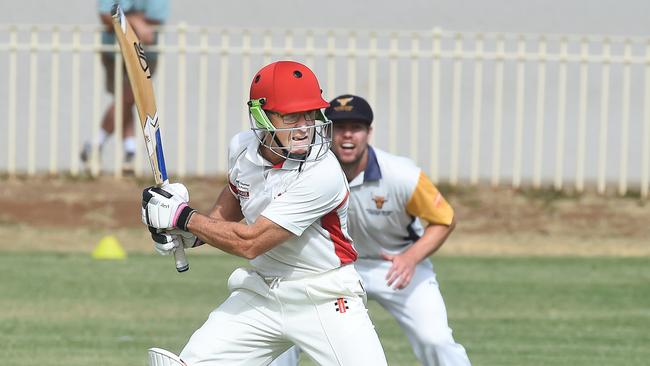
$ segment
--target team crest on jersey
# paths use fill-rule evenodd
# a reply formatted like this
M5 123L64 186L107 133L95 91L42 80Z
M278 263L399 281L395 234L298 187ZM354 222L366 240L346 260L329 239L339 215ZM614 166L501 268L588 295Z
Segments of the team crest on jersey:
M372 194L372 199L375 203L376 208L378 209L382 209L385 202L389 201L388 200L386 197Z
M380 216L388 216L392 214L393 210L386 209L386 204L389 200L388 196L384 193L377 194L373 192L374 193L370 193L370 197L374 204L374 208L370 207L365 207L366 212L371 215Z
M243 182L239 180L236 180L237 193L240 198L243 199L249 199L250 185L251 184Z

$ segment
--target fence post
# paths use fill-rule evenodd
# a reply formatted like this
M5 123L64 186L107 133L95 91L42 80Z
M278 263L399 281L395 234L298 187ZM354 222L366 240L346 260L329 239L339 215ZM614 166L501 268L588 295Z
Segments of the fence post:
M503 114L503 93L504 71L504 53L505 43L503 34L499 34L497 37L497 43L495 57L495 68L494 111L493 145L492 158L492 175L491 184L494 188L499 185L500 181L501 149L501 134Z
M563 184L564 141L566 116L567 73L567 67L568 57L567 53L568 45L568 40L566 36L561 39L559 62L558 99L558 109L556 131L556 149L555 164L556 168L555 172L554 187L556 191L562 190Z
M455 37L453 57L453 72L452 95L452 110L451 133L451 148L450 171L449 183L453 186L457 185L458 181L459 149L460 119L461 109L460 110L462 89L462 64L463 42L462 33L456 33Z
M417 161L419 143L419 133L418 129L419 119L419 59L420 55L419 53L420 43L417 32L412 34L411 51L411 64L410 97L410 106L409 104L411 124L410 125L410 157L415 161Z
M524 35L519 35L517 43L517 63L516 72L515 123L513 165L513 171L512 184L515 189L519 188L521 183L521 179L523 139L524 113L525 85L526 41Z
M627 180L629 137L630 104L631 66L630 67L631 56L631 44L628 38L625 43L624 52L623 81L622 90L622 104L621 134L620 159L619 187L618 191L619 195L624 195L627 191Z
M538 60L537 89L536 114L535 135L534 169L533 176L533 187L537 189L541 187L541 175L543 160L543 137L544 133L545 99L546 77L547 48L545 36L541 36L539 41L538 50L539 62Z
M294 53L293 47L294 49L293 42L294 38L293 31L292 29L287 29L285 32L285 38L284 51L286 59L291 60Z
M599 194L604 194L606 189L606 181L607 151L608 118L610 69L611 58L610 49L610 39L605 37L602 52L603 64L601 72L601 89L599 139L599 147L598 162L599 160L598 175L597 190Z
M356 82L357 78L356 59L356 32L352 31L349 34L348 42L347 57L347 89L345 93L356 94Z
M71 122L70 132L72 133L70 145L71 174L76 177L79 173L79 141L80 105L80 52L81 48L80 41L80 30L79 26L75 26L73 30L73 36L72 51L73 51L71 68L72 78L72 90L71 97L72 101Z
M377 33L372 31L370 35L369 50L368 72L369 88L368 101L370 105L376 108L377 98L377 60L378 56L377 49Z
M579 94L577 144L577 154L576 175L575 188L580 194L584 189L584 181L586 141L586 124L588 100L588 67L589 47L587 38L582 38L580 46L580 65Z
M263 64L267 66L270 62L272 53L272 34L270 30L266 30L264 33L263 56Z
M49 135L49 174L54 175L59 172L57 167L58 159L59 107L59 102L60 98L59 94L60 66L60 35L58 26L54 26L52 37L52 53L50 65L51 74L50 97L50 112Z
M91 175L94 177L98 176L100 171L100 166L98 157L99 153L98 149L99 143L99 133L100 123L102 116L101 112L100 99L102 90L101 85L101 49L102 45L101 40L101 34L97 29L94 33L94 45L95 51L93 57L93 101L92 128L91 145L92 151L90 155L91 171Z
M439 142L440 114L440 70L441 48L441 31L438 27L433 30L433 43L432 48L433 52L432 63L432 82L431 118L432 128L431 137L431 158L430 169L431 179L433 183L438 183L439 179Z
M474 81L473 93L472 142L470 184L477 185L479 181L480 151L480 147L482 103L483 72L484 50L484 37L482 33L478 33L475 40Z
M327 48L326 52L327 64L327 86L328 94L333 95L338 95L339 93L336 89L336 66L335 51L336 53L335 44L335 35L333 31L329 31L327 34Z
M390 37L389 62L389 73L388 77L389 81L389 107L388 130L388 147L390 152L394 154L397 153L397 125L398 81L398 35L395 33L391 33Z
M176 173L181 178L186 175L186 130L187 92L186 94L187 86L187 24L182 22L178 26L178 40L177 89L177 113L176 130L177 140Z
M650 39L648 39L646 47L645 70L644 115L644 134L642 151L641 182L641 187L640 191L642 199L647 199L649 191L650 171Z
M200 32L200 47L198 85L198 124L196 140L197 156L197 174L201 176L205 175L205 145L206 133L207 115L206 111L207 107L208 73L208 35L207 30L204 26Z
M219 77L220 81L219 96L218 127L217 146L219 146L218 163L218 169L219 173L227 172L227 156L223 153L227 144L226 134L227 116L228 97L229 95L228 90L229 62L228 55L229 57L230 40L228 31L224 29L221 33L220 64L220 68Z
M377 108L377 62L378 57L377 42L377 32L374 31L370 33L368 60L368 102L373 108ZM374 145L374 134L371 134L369 143Z
M8 126L7 137L8 159L8 173L10 177L14 177L16 172L16 122L17 86L17 30L16 26L12 25L9 30L10 34L9 49L9 65L8 76L9 80L8 85Z
M31 176L36 173L36 155L37 151L36 136L37 102L38 90L38 33L39 31L37 26L32 26L30 33L30 68L29 111L28 136L28 175Z
M315 64L314 57L315 49L314 42L315 44L314 35L314 31L310 29L309 31L308 29L306 36L305 55L307 64L310 68L315 69Z
M242 37L242 80L241 78L242 86L242 102L249 100L249 86L251 82L251 35L249 31L245 30ZM242 111L241 124L242 131L246 130L250 128L249 114L248 109L242 106L241 111Z

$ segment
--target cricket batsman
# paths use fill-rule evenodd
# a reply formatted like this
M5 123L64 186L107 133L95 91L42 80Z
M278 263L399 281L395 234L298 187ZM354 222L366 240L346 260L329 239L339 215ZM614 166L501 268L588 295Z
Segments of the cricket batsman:
M178 357L166 351L157 352L150 359L150 365L226 366L231 365L266 365L293 345L297 345L319 365L386 365L385 356L364 303L365 293L353 264L358 256L347 231L349 189L345 175L330 149L332 124L321 111L330 104L323 99L317 78L309 68L297 62L281 61L264 66L253 78L248 104L252 130L235 135L229 146L229 185L221 192L211 212L203 215L190 207L187 189L179 183L145 189L143 193L143 222L151 228L157 250L170 253L176 244L171 239L178 236L186 248L205 243L250 261L250 268L239 268L232 273L228 281L230 296L210 314L207 320L191 337Z

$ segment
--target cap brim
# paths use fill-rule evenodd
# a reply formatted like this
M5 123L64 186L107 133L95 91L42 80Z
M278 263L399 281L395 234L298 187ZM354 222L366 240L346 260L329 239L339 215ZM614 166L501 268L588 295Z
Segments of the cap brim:
M326 113L326 117L334 122L348 120L362 121L369 124L372 122L368 120L367 116L361 113L352 111L338 112L334 111L330 113Z

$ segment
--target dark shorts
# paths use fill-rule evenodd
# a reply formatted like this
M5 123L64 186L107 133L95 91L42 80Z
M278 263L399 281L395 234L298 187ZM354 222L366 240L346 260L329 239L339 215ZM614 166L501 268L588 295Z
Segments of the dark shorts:
M103 67L104 65L106 80L106 89L109 93L114 94L115 88L115 58L113 53L102 53L102 58L101 56ZM147 61L151 71L151 76L155 73L157 62L156 57L149 57ZM125 88L129 86L128 76L125 68L123 68L123 84Z

